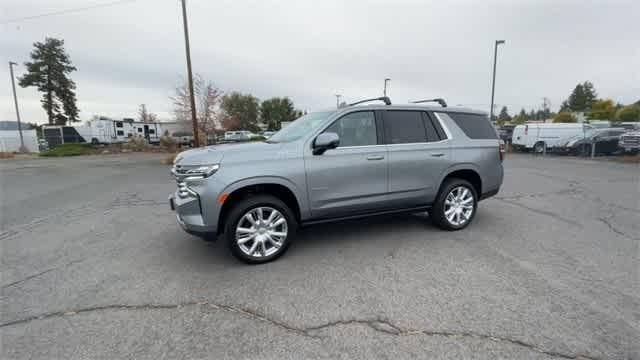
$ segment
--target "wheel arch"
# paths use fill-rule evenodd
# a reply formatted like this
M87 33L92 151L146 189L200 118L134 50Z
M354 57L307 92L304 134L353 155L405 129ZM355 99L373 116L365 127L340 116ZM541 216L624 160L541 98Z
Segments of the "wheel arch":
M474 188L479 201L482 195L483 180L476 166L472 164L460 164L456 166L448 169L445 173L441 179L440 184L438 190L438 194L439 194L446 180L452 178L458 178L463 179L471 183Z
M242 180L228 186L222 193L226 195L224 203L222 204L218 218L218 232L222 232L227 217L234 204L247 197L256 194L266 194L274 196L284 202L291 210L299 223L305 215L304 208L301 202L301 194L297 187L289 181L285 179L277 177L261 177Z

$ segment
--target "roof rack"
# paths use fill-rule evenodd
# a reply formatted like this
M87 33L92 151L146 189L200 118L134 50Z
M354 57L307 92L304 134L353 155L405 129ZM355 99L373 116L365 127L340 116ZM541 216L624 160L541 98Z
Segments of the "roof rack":
M352 106L368 102L375 101L383 101L386 105L390 105L392 104L390 98L385 96L382 97L367 99L359 101L349 104L349 106Z
M410 103L420 103L431 102L435 102L439 103L442 107L447 107L447 104L444 99L440 98L436 98L432 99L428 99L422 100L410 101Z

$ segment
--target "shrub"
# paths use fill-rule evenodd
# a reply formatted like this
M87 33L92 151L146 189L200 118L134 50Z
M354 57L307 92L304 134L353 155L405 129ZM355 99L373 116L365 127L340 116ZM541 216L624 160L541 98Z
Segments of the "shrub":
M265 141L266 139L266 137L259 135L255 136L252 136L250 139L250 141Z
M172 137L165 135L160 138L160 147L164 150L170 152L175 152L176 150L176 142Z
M131 137L125 145L125 148L131 151L136 152L140 152L145 150L148 146L146 139L142 137L138 137L134 136L135 137Z
M74 156L85 155L90 155L95 153L93 148L89 144L70 143L66 144L63 144L45 152L41 153L40 156L49 157Z

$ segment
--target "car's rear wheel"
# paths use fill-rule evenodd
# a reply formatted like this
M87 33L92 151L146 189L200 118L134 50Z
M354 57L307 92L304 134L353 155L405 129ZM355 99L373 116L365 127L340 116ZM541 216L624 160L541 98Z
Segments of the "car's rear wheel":
M451 231L463 229L471 223L476 213L478 197L474 187L467 181L463 179L453 178L445 181L430 213L434 224L443 229Z
M277 198L269 195L257 195L240 201L229 213L225 226L225 239L232 254L237 258L245 262L254 264L268 262L276 259L285 252L295 235L297 224L295 217L287 205Z
M544 142L539 142L534 145L534 152L539 153L543 153L545 149L545 145L546 146Z

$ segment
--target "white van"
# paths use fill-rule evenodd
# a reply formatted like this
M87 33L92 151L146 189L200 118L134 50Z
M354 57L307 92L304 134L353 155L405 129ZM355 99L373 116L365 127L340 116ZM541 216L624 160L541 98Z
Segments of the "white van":
M547 149L563 145L565 139L579 135L583 135L588 130L594 128L590 125L578 123L533 123L531 124L519 125L514 128L512 140L512 146L518 149L533 150L540 153L544 151L546 146Z

